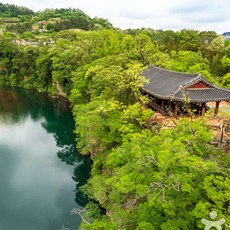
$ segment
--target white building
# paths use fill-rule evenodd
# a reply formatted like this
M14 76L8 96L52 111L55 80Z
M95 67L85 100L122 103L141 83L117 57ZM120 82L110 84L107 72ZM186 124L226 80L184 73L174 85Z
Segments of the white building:
M230 39L230 32L224 32L223 35L224 39Z

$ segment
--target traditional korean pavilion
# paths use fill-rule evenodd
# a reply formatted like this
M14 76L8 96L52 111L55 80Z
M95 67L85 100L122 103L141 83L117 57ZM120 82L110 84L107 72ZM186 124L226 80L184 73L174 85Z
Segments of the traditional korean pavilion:
M215 110L214 114L217 115L219 107L219 103L222 101L226 101L230 100L230 90L223 88L218 87L208 81L200 74L186 73L171 71L156 67L151 65L143 72L143 76L149 80L149 83L146 83L142 89L143 93L148 95L151 99L150 105L156 110L160 111L162 113L167 113L172 114L172 113L176 116L181 113L185 113L189 110L196 110L198 114L202 116L205 112L207 108L206 103L209 102L215 102Z

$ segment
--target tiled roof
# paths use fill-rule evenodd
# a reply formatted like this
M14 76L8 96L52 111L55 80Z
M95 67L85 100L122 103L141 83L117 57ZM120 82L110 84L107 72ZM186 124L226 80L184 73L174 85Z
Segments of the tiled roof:
M174 95L174 99L177 100L179 100L187 98L192 102L207 102L222 101L226 101L230 99L230 91L224 89L216 88L211 88L207 89L202 89L192 90L186 89L184 92L181 90L177 93Z
M143 72L143 76L144 76L150 81L144 85L143 90L147 93L162 99L166 99L177 100L182 101L186 99L186 96L192 102L202 102L215 101L230 100L230 90L218 87L209 82L200 75L202 74L194 74L171 71L159 68L151 65ZM202 82L210 88L197 89L193 89L189 88L191 86L199 82Z

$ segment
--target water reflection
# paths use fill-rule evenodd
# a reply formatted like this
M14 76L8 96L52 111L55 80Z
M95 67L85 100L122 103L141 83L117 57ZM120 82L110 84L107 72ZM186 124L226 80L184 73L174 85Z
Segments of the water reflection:
M74 198L79 205L84 205L87 201L84 196L76 188L76 183L72 180L72 176L79 186L84 184L88 177L90 166L90 161L77 153L75 147L75 137L73 133L74 124L70 112L63 107L64 102L52 100L43 95L38 94L34 92L15 89L0 88L0 192L0 229L10 230L17 229L34 229L45 230L60 229L62 225L75 230L80 222L79 216L69 216L71 208L78 206L74 202ZM76 195L73 191L77 190Z

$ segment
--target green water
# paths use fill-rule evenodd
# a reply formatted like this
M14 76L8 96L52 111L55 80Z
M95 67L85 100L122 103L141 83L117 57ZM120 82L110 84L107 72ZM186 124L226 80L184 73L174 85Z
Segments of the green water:
M70 229L77 229L81 221L78 215L70 215L71 209L83 206L87 201L83 194L78 189L79 186L85 183L88 177L90 166L90 161L80 155L75 149L75 137L73 133L74 123L66 101L50 99L44 95L31 91L13 88L6 88L0 87L0 229L9 230L56 230L60 229L64 226Z

